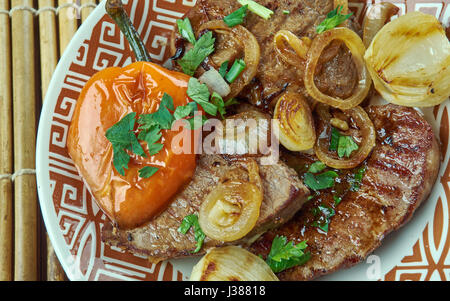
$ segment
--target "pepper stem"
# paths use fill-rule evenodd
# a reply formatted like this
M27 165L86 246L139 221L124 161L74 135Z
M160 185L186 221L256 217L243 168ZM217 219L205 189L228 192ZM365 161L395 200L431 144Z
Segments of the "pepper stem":
M139 34L132 24L130 19L125 11L121 0L108 0L105 7L108 14L115 22L125 36L131 47L136 57L137 61L142 61L151 62L150 56Z

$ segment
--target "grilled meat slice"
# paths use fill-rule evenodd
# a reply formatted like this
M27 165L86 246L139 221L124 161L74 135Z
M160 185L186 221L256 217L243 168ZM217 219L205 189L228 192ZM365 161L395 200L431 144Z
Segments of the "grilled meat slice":
M294 66L283 61L276 52L273 41L274 34L280 30L290 30L299 37L308 37L312 39L317 35L316 28L326 17L329 12L333 10L334 0L304 0L300 1L284 0L255 0L259 3L274 11L274 13L268 21L249 11L243 25L255 36L260 46L261 52L260 62L257 74L252 83L240 95L249 98L252 102L266 108L270 106L270 102L277 97L271 97L286 89L301 93L306 97L309 98L303 84L305 64L301 64ZM357 82L357 73L350 53L346 47L338 44L325 50L321 58L322 62L317 69L316 84L321 91L329 95L345 98L350 96ZM198 0L196 6L185 16L190 19L193 28L196 32L202 23L212 20L221 19L242 6L235 0ZM231 41L218 39L216 43L216 53L222 50L239 49L241 45L231 45ZM181 38L176 29L172 38L172 53L176 54L176 45L180 45ZM351 29L357 30L355 23L350 20ZM289 15L283 12L289 10ZM201 67L198 72L202 72Z
M283 235L295 242L307 240L312 257L306 264L283 271L278 275L281 280L309 280L359 263L378 247L385 236L408 222L417 208L428 196L437 177L440 161L438 144L431 127L415 109L393 105L370 106L367 111L377 131L377 142L372 154L366 162L366 170L359 190L353 191L338 185L333 189L325 190L304 205L294 218L280 228L265 234L251 246L250 250L257 254L267 255L275 235ZM328 232L324 232L312 224L317 218L317 211L313 210L320 205L335 209L335 214L330 220ZM356 171L351 171L339 177L347 184ZM336 206L334 196L341 197L341 202Z
M105 225L102 232L102 240L108 244L123 248L137 254L148 256L151 261L156 262L167 259L194 255L190 253L196 249L196 243L192 229L186 235L180 234L177 230L185 216L197 213L203 201L208 194L226 174L238 166L238 162L224 158L220 155L200 155L194 178L186 188L176 196L169 208L144 226L129 230L120 230L115 228L110 224ZM295 171L289 168L283 162L272 165L260 165L259 169L264 191L264 197L259 218L255 227L245 238L252 239L269 229L275 228L290 219L300 208L306 200L309 193L308 189L301 183ZM224 245L224 243L206 238L202 250L196 255L201 255L209 248ZM243 240L238 243L245 244L247 240Z

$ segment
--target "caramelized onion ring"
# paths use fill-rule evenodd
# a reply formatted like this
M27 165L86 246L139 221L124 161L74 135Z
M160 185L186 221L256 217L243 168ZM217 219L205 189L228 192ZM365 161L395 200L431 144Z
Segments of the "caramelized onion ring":
M307 53L312 42L308 37L299 38L295 34L290 31L286 30L279 30L274 36L274 46L276 51L285 62L292 65L296 66L300 64L306 60ZM294 50L297 56L287 49L286 48L286 43ZM300 57L301 61L298 61Z
M259 217L261 204L263 199L263 191L261 178L259 174L259 168L257 164L253 159L247 158L246 163L248 175L248 181L244 180L240 177L233 176L232 172L225 176L211 192L207 196L200 209L199 216L199 223L204 233L209 237L216 240L229 242L237 240L248 234L254 227Z
M365 16L363 24L363 42L366 48L368 48L371 42L377 33L391 18L393 16L397 14L399 10L399 8L393 4L388 2L384 2L382 3L378 3L373 5L367 15Z
M260 48L257 40L253 34L244 27L240 25L234 26L233 28L229 28L222 20L213 20L200 25L199 32L203 32L205 30L212 30L222 34L228 34L232 35L234 39L242 44L244 51L244 60L246 64L246 68L234 82L230 84L231 92L227 98L232 98L238 95L242 91L245 86L247 86L256 75L260 58Z
M279 126L279 139L283 146L292 151L302 151L311 149L314 145L316 140L316 134L314 126L314 122L310 108L303 96L297 93L289 92L280 97L275 108L274 117Z
M329 111L329 107L322 104L319 104L317 108L319 119L321 133L314 147L315 152L318 159L328 166L337 169L349 169L354 168L361 164L369 155L375 145L376 139L376 132L372 122L365 111L359 106L353 108L343 112L351 118L357 125L362 136L362 140L359 144L359 148L347 159L339 158L329 150L331 131L329 124L332 117Z
M353 31L344 27L340 27L329 30L317 36L314 40L308 52L307 59L305 77L305 86L309 95L319 102L324 103L343 110L352 108L360 104L368 94L372 81L369 73L365 65L363 57L365 52L365 48L359 36ZM344 42L352 54L353 60L358 72L359 81L356 90L352 96L346 99L343 99L326 95L319 90L315 84L314 79L315 70L322 52L333 40L340 40Z

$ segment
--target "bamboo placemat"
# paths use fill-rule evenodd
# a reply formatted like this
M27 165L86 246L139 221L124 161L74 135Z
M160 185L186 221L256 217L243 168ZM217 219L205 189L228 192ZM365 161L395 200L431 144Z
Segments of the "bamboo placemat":
M67 279L56 257L43 225L37 198L35 171L35 150L37 125L42 103L58 60L78 28L100 1L89 0L0 0L0 280L42 280L59 281Z

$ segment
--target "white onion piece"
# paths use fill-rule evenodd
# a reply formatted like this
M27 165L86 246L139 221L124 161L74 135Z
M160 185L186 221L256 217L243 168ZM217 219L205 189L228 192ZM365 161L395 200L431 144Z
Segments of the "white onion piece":
M427 107L436 105L446 100L450 94L450 44L439 21L433 16L418 12L412 12L398 18L385 25L376 35L366 52L364 57L376 89L381 95L385 99L389 102L405 106Z
M261 258L238 246L229 246L225 247L211 249L194 267L190 277L190 281L278 281L278 279L267 264Z
M231 90L230 86L228 84L220 74L218 71L213 68L211 68L211 69L207 71L200 77L197 79L202 83L203 83L207 85L211 92L215 92L219 94L221 97L225 97L230 94Z

